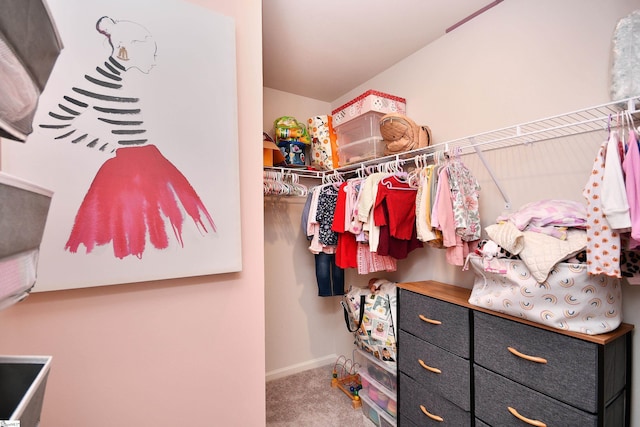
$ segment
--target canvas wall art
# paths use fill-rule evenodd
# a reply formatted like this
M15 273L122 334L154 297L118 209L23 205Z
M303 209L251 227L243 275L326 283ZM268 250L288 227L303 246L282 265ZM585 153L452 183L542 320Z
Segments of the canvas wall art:
M86 2L79 0L47 0L64 46L41 97L33 123L33 132L24 144L2 142L2 170L52 190L54 194L41 247L35 291L96 286L241 271L241 260L235 43L234 20L181 0L105 0Z

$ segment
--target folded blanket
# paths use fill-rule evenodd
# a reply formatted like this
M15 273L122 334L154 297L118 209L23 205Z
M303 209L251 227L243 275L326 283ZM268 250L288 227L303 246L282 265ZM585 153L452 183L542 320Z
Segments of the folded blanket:
M515 225L509 222L487 226L485 230L490 239L506 250L513 254L517 254L526 265L537 282L542 283L547 279L549 273L556 264L578 253L586 248L587 235L585 230L571 228L566 231L566 239L562 240L546 234L532 231L519 231Z
M497 218L497 222L508 221L512 222L520 231L529 230L547 234L562 239L566 237L565 231L567 227L586 228L587 216L586 207L584 204L569 200L542 200L526 204L515 213L505 216L501 216Z
M485 227L485 230L490 239L497 243L502 248L514 255L518 255L522 250L524 246L524 235L512 222L503 222L498 224L493 224Z

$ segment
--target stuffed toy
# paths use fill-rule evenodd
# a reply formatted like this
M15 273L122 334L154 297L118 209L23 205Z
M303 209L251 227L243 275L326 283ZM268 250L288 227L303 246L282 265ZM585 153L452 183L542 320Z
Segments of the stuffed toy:
M485 271L504 274L506 273L506 265L502 259L507 257L505 252L498 244L491 240L484 240L478 244L478 247L476 251L477 254L483 257L483 266Z
M431 144L431 133L428 126L419 126L411 119L403 114L395 113L389 113L380 118L380 132L385 144L384 155L390 155L400 153L426 147Z

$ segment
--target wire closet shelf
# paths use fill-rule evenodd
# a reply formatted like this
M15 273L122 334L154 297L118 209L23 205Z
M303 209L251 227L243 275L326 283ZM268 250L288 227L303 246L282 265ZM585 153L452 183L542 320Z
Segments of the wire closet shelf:
M331 175L346 175L368 167L392 163L403 165L421 156L427 158L441 152L454 152L460 155L475 153L480 155L484 151L507 148L512 146L530 144L541 141L604 130L611 126L617 115L626 111L632 115L636 123L640 123L640 112L637 108L640 103L640 96L636 96L558 115L507 127L435 144L428 147L388 156L380 157L327 171L316 171L299 168L293 169L286 167L269 167L264 170L289 171L303 177L324 179Z

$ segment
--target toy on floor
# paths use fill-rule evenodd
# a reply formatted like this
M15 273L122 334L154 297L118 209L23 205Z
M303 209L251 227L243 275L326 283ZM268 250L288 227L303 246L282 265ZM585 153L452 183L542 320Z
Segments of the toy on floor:
M345 393L352 401L352 406L355 410L361 407L361 402L358 394L362 387L359 376L357 373L357 365L350 359L348 359L344 356L339 356L334 365L331 383L332 387L337 387Z

